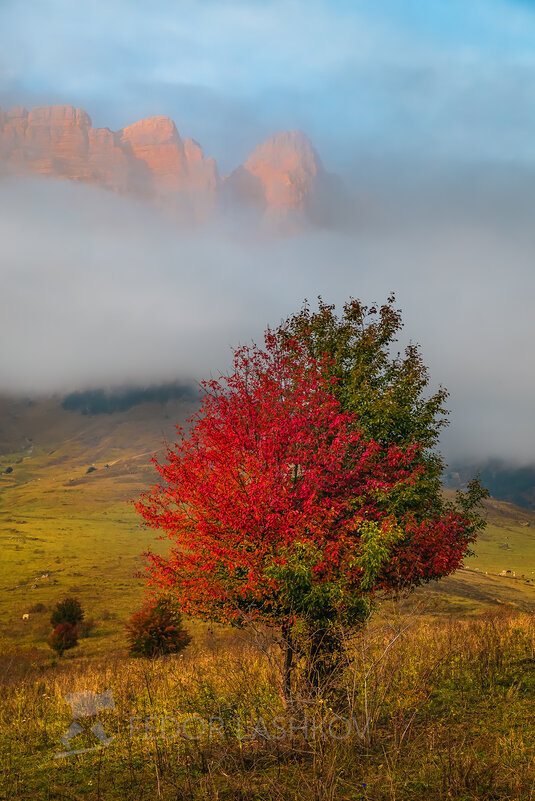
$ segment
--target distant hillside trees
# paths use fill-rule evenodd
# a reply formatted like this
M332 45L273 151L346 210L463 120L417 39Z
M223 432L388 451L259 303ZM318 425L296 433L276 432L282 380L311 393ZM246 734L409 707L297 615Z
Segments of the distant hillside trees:
M535 468L533 464L520 466L509 464L502 460L493 459L473 464L460 464L451 466L446 476L446 485L455 488L463 485L477 469L482 481L488 489L493 498L509 502L528 509L535 510Z
M172 590L182 612L240 625L257 622L277 629L283 652L283 692L288 701L292 694L292 672L297 661L304 662L307 679L316 681L336 663L343 627L361 627L378 595L410 589L456 570L484 522L476 510L485 491L474 481L455 505L442 500L439 483L441 461L431 450L442 422L444 390L425 400L427 375L417 350L411 346L404 359L389 356L388 348L401 323L391 298L371 324L366 317L378 313L351 300L339 322L331 307L321 304L316 317L307 308L276 331L266 331L264 348L244 346L235 352L233 373L222 379L205 382L202 406L161 462L153 460L162 481L140 497L135 507L148 525L165 533L173 543L167 555L148 553L148 570L151 584Z
M111 414L125 411L137 405L149 402L166 403L171 400L180 400L193 402L198 399L198 393L192 386L180 384L168 384L146 388L138 387L131 387L112 390L99 389L75 392L68 395L62 401L63 408L72 411L79 411L83 414L97 415L102 414Z

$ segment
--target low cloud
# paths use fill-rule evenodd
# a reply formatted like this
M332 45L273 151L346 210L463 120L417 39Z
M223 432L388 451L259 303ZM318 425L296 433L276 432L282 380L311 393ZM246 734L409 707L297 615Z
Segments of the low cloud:
M420 343L434 386L443 383L450 391L451 425L441 444L449 460L498 456L522 463L532 459L535 447L532 418L535 395L532 346L535 279L533 271L534 236L527 212L532 196L514 177L496 179L490 205L488 193L464 182L435 183L432 191L398 176L397 191L385 192L385 176L367 176L367 195L354 205L352 223L338 231L310 231L291 237L274 237L216 224L186 233L147 206L95 188L44 179L0 182L1 298L0 389L15 393L69 392L90 387L196 380L218 374L231 366L231 347L262 337L263 330L298 309L305 297L312 301L320 293L326 301L341 304L351 296L381 303L394 290L406 324L400 348L411 339ZM500 195L508 198L506 215Z

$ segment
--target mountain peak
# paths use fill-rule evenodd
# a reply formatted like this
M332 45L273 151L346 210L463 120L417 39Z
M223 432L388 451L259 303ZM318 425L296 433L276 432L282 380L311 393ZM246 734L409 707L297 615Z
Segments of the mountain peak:
M324 171L319 157L306 134L298 130L281 132L272 136L255 148L244 165L244 169L261 180L267 206L275 208L304 208L308 197L314 190L314 185L319 174Z
M202 219L217 206L229 199L253 210L256 214L279 217L296 212L297 217L309 212L325 171L318 155L306 134L297 130L276 133L254 149L245 163L225 179L220 179L215 159L204 157L201 145L192 138L182 139L172 118L162 115L145 118L114 132L107 128L93 128L90 116L82 109L68 105L35 107L29 111L20 106L0 113L0 158L11 173L48 175L78 181L95 183L111 190L151 199L180 219Z
M138 121L122 129L119 133L126 141L135 142L140 145L147 144L152 145L177 144L182 143L175 124L173 120L167 116L152 116Z

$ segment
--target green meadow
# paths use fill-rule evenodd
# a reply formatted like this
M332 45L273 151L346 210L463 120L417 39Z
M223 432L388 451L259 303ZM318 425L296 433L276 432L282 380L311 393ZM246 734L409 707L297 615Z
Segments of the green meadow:
M488 525L460 572L422 589L399 605L382 603L360 640L347 644L347 660L335 694L310 700L304 693L290 710L281 701L278 648L273 638L191 620L185 621L194 641L182 654L157 660L133 659L126 654L124 623L141 604L147 590L138 576L146 548L165 549L166 543L141 526L130 501L157 478L150 459L193 410L184 404L147 405L112 415L86 415L62 410L56 398L41 404L4 403L0 445L0 799L19 799L207 799L423 799L535 799L535 626L535 514L491 499L484 506ZM116 707L100 714L106 733L114 738L108 747L58 759L60 739L72 720L65 695L79 691L103 692L112 690ZM87 620L78 646L59 658L46 646L53 605L69 594L80 598ZM307 722L334 718L353 722L346 737L305 730ZM76 741L79 750L94 748L95 738L86 728ZM278 735L270 730L278 718Z
M180 406L167 409L133 409L121 415L101 415L93 417L62 411L56 399L40 408L22 408L18 415L25 423L24 448L0 456L0 545L2 556L0 563L0 637L11 644L43 646L48 635L50 610L54 603L69 594L80 598L89 617L99 621L95 634L85 645L95 652L122 644L122 623L139 606L144 596L144 582L135 575L143 566L142 554L150 545L154 550L162 546L153 533L140 526L132 502L158 475L150 462L152 456L162 449L164 440L173 441L175 422L184 422L191 411ZM40 612L30 612L37 604L46 608ZM23 621L22 616L29 613L29 620Z
M10 644L44 647L49 633L48 619L53 604L68 594L79 596L88 617L95 621L95 628L80 650L96 654L123 646L123 622L139 607L145 594L144 581L135 575L143 568L143 552L149 547L155 550L167 548L154 532L141 526L131 502L158 478L150 458L162 450L164 440L173 441L177 419L182 425L192 409L176 403L162 407L151 403L119 414L90 416L62 410L57 399L40 406L16 407L20 434L8 444L25 446L0 456L0 637ZM470 614L502 602L528 611L535 605L535 514L492 499L485 503L488 524L461 572L419 591L431 611ZM30 611L40 605L42 612Z

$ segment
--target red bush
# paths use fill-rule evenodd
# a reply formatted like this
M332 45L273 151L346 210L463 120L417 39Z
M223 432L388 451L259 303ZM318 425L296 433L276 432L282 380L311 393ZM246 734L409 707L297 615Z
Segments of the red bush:
M138 612L134 613L126 627L130 653L139 656L155 657L163 654L176 653L180 651L190 643L191 638L182 625L182 616L170 599L164 597L162 598L149 600Z
M78 635L76 627L68 622L63 622L56 626L56 627L51 633L48 640L48 645L61 656L64 652L64 651L74 647L78 644Z

